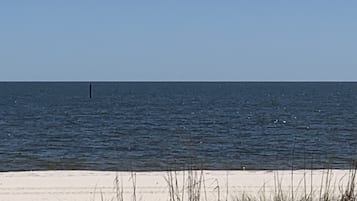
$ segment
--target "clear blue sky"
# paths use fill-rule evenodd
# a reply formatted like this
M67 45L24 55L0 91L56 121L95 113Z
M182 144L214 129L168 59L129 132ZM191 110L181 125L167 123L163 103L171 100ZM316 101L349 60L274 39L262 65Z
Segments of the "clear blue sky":
M40 81L49 80L69 80L78 81L85 80L144 81L183 80L234 81L286 81L304 80L319 81L324 80L357 81L357 1L347 0L256 1L252 0L242 1L179 0L147 1L116 1L66 0L60 1L10 0L0 2L0 80Z

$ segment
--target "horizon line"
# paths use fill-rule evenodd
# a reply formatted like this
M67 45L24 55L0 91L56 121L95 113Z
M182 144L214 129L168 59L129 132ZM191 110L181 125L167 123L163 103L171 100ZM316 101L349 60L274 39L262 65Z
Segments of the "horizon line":
M246 82L257 83L261 82L272 83L276 82L299 83L299 82L304 83L310 82L311 83L324 83L335 82L348 83L357 82L357 80L0 80L0 82L4 83L5 82L124 82L144 82L151 83L158 82L156 83L163 82L172 82L181 83L188 82L186 83L193 82L198 82L213 83L222 82L231 83Z

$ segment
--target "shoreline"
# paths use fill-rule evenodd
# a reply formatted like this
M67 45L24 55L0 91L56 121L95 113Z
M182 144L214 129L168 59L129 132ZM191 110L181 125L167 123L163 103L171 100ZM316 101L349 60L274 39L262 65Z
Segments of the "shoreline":
M39 201L43 200L79 201L114 200L118 199L118 193L125 200L148 200L163 201L170 200L170 194L180 195L179 197L188 195L187 183L197 184L196 189L200 194L202 200L227 200L244 195L263 197L270 201L276 195L278 191L284 192L284 196L293 196L288 200L292 200L294 196L299 197L306 193L313 194L313 197L321 196L321 191L329 190L330 196L339 195L348 183L353 170L328 169L310 170L294 170L292 175L292 170L231 170L225 171L217 170L183 171L129 172L68 170L64 171L32 171L10 172L0 172L0 201L27 201L34 200Z

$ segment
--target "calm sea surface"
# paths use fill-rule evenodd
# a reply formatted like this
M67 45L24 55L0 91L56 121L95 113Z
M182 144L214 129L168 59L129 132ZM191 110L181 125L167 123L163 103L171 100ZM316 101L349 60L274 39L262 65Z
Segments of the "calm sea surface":
M0 84L0 171L29 170L79 169L102 170L164 170L173 168L178 169L193 165L208 169L272 169L311 168L350 168L353 160L357 160L357 83L192 83L188 82L178 83L121 83L92 83L93 98L89 100L88 93L89 83L4 83Z

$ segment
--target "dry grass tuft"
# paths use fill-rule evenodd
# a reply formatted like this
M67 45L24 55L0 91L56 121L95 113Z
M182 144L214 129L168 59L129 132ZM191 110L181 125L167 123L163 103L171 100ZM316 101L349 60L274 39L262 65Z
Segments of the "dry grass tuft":
M357 180L356 179L357 167L350 170L347 183L344 186L340 185L338 194L335 193L335 189L332 188L332 170L327 170L323 175L321 181L321 187L318 189L307 189L305 173L303 179L295 189L292 188L291 192L283 191L282 182L278 172L274 174L274 191L272 197L266 197L265 187L264 184L257 195L249 195L244 192L240 194L232 195L230 199L228 197L228 174L227 177L227 189L225 201L357 201L356 184ZM168 198L169 201L221 201L221 188L217 180L214 181L215 184L213 189L217 192L209 195L210 197L207 196L206 184L203 170L191 170L183 171L180 176L176 171L167 171L167 175L165 179L167 183L169 197ZM117 174L114 180L114 196L110 199L106 199L101 191L99 198L102 201L137 201L136 188L136 175L133 171L131 174L130 180L132 184L131 189L132 194L130 199L124 199L123 181ZM96 192L94 192L92 201L95 201L95 196ZM302 194L298 194L298 192L303 192ZM292 196L291 193L295 193Z

